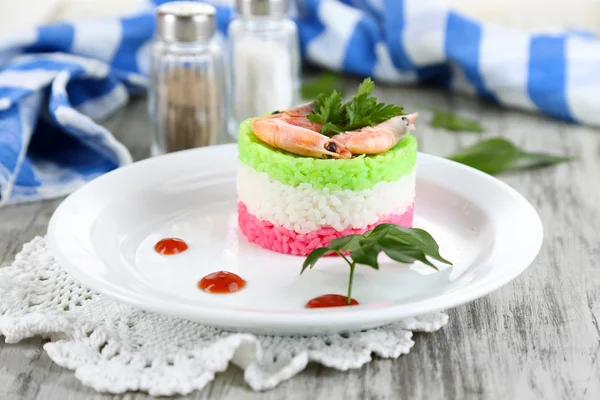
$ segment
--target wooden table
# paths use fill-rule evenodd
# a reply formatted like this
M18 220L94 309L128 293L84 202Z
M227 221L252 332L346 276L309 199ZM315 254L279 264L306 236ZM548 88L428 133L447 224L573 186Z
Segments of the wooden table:
M536 261L525 273L503 288L481 299L449 311L450 323L438 333L414 335L416 343L411 353L396 360L377 359L358 370L339 372L316 364L271 391L254 394L245 383L242 372L234 366L220 375L202 391L193 393L189 399L284 399L288 400L373 399L600 399L600 233L600 132L539 116L483 104L479 101L430 89L387 87L378 90L381 99L403 105L410 111L422 105L453 109L460 114L480 120L490 135L507 137L528 150L543 151L580 157L578 161L549 168L500 177L533 203L542 217L545 233L544 246ZM0 399L140 399L148 397L137 393L118 396L100 395L78 382L70 371L54 364L42 349L43 340L34 337L19 344L6 344L0 338ZM48 221L59 200L10 207L0 210L0 265L9 264L24 243L46 232ZM145 99L135 99L129 107L104 123L131 151L136 160L149 155L150 127L145 115ZM421 151L444 156L477 140L477 135L450 133L430 128L426 122L430 116L423 112L417 135ZM357 81L349 81L353 88Z

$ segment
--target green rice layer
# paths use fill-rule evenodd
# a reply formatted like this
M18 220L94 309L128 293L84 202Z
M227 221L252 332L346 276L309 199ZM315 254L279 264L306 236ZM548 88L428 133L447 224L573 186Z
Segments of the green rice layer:
M377 183L382 181L389 182L395 181L412 171L416 163L417 147L417 139L411 135L405 135L395 147L384 153L373 156L366 156L362 155L351 159L319 159L295 155L272 147L261 141L254 135L251 125L251 118L242 122L240 126L238 142L239 160L254 169L268 174L273 178L281 182L295 187L302 183L308 183L317 188L327 188L333 190L349 189L354 190L370 189Z

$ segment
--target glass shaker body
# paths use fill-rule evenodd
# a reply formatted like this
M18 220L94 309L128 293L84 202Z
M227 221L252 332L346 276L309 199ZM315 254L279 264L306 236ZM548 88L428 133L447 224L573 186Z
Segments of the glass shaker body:
M299 43L297 28L293 21L285 17L261 16L242 16L230 22L228 34L229 38L230 82L230 107L229 132L233 137L237 137L239 123L248 118L259 116L272 111L289 108L297 104L299 95L301 65Z
M218 144L223 142L226 129L227 114L226 109L227 94L224 59L222 50L218 41L214 39L196 42L172 42L156 39L153 45L151 56L150 90L148 106L153 125L154 135L152 145L152 154L157 155L192 148Z

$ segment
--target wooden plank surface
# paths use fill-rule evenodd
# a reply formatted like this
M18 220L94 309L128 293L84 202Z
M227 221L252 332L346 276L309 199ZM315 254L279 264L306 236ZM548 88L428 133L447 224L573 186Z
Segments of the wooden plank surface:
M242 371L234 367L221 374L203 390L187 397L194 399L417 399L600 399L600 330L598 323L600 316L600 139L600 131L556 121L545 117L504 109L475 100L430 89L384 87L377 92L386 101L404 105L410 112L422 105L453 109L460 114L480 120L489 132L485 135L507 137L529 150L545 151L579 157L579 161L550 168L500 177L532 202L542 217L545 233L545 242L539 257L525 273L503 288L481 299L449 311L450 323L436 334L417 334L412 352L395 360L377 359L356 371L340 372L313 364L296 377L267 392L253 393L245 383ZM116 396L98 394L78 382L70 371L54 365L41 348L42 340L34 338L18 344L6 344L0 338L0 399L42 399L47 400L90 399L144 399L149 397L139 393ZM59 200L10 207L0 210L0 265L9 264L24 242L45 233L47 223ZM144 99L135 99L129 107L104 123L132 152L135 159L147 158L151 132L145 113ZM421 151L443 156L478 140L476 135L447 133L427 126L428 114L424 112L417 126Z

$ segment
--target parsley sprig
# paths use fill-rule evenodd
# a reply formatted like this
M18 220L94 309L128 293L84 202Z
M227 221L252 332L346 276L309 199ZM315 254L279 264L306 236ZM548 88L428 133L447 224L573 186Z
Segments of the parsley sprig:
M373 126L399 115L403 115L403 108L392 104L387 104L378 102L376 97L370 96L374 88L374 83L370 78L366 78L358 87L356 95L346 102L342 102L342 94L336 90L328 94L322 93L316 98L314 111L306 117L312 122L322 123L321 133L328 136L332 136L342 132L360 129L369 126Z
M427 231L417 228L407 228L393 224L380 224L372 230L368 231L361 235L356 234L345 236L332 240L327 247L316 248L308 255L303 264L301 274L307 269L312 269L320 258L335 252L350 266L350 274L347 297L347 304L350 305L354 272L357 264L366 265L379 270L378 256L382 251L393 260L403 263L411 263L415 261L419 261L437 270L438 269L427 257L452 266L452 263L444 258L439 253L439 247L436 241Z

